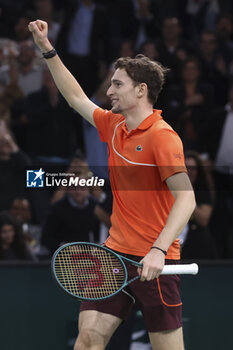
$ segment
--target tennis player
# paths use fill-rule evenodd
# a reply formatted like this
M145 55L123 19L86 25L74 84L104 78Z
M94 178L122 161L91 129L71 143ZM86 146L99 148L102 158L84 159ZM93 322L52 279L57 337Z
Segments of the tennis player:
M128 286L126 292L121 292L107 301L89 302L82 302L79 317L79 334L74 349L79 350L87 349L96 350L104 350L116 328L127 318L135 300L142 311L153 350L184 350L182 327L182 303L180 299L179 276L159 276L165 264L174 263L180 259L179 242L177 238L189 219L195 207L194 193L185 169L182 143L179 137L163 119L159 110L152 110L164 82L165 68L140 54L133 59L121 58L116 61L114 73L107 93L112 103L111 111L103 110L89 100L76 80L63 64L48 39L48 29L46 21L37 20L29 24L29 29L32 33L36 44L42 52L58 88L72 108L98 129L101 140L108 143L109 156L110 178L114 196L110 235L106 242L106 246L130 258L143 263L143 268L128 267L129 278L138 273L141 278Z

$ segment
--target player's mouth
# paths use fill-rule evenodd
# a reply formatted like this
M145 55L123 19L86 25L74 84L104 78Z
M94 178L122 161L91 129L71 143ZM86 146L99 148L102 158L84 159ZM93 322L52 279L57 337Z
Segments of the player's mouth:
M114 105L118 100L119 99L111 99L111 104Z

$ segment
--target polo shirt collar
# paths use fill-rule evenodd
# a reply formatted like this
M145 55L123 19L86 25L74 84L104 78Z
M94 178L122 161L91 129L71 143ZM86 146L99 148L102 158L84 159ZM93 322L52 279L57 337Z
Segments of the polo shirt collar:
M141 122L137 128L133 129L129 132L127 128L127 126L125 120L122 124L122 128L127 135L131 135L131 134L136 132L139 130L145 130L152 126L155 122L163 118L161 116L162 110L159 110L153 109L153 113L151 114Z
M160 110L153 109L153 113L143 120L140 124L136 129L143 130L145 130L152 126L154 123L156 121L162 118L161 115L162 111Z
M162 119L161 112L162 114L162 110L158 109L153 109L153 113L152 113L141 122L137 127L138 128L133 129L129 132L125 121L122 122L122 128L127 135L131 135L133 132L133 134L139 130L144 130L148 129L156 122L161 119Z

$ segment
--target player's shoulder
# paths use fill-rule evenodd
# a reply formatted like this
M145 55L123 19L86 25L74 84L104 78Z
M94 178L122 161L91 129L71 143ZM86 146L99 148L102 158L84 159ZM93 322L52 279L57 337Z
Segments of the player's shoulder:
M99 107L95 109L94 114L94 119L97 118L103 118L108 119L111 124L116 124L116 125L121 122L125 120L122 114L116 114L111 111L112 110L103 109L100 107Z
M154 123L151 129L151 133L154 138L155 136L159 138L159 137L164 138L168 137L168 138L172 136L175 137L179 137L175 130L162 118L161 118L155 123Z
M182 143L181 139L174 129L165 121L161 119L154 125L153 126L152 132L150 134L150 142L158 149L162 148L167 149L167 148L172 149L173 147L177 148L177 147L182 149Z

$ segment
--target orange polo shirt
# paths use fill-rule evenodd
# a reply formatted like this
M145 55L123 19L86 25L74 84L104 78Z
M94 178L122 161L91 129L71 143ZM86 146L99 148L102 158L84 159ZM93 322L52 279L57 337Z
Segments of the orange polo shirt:
M165 225L168 216L174 202L174 198L168 188L165 180L176 173L181 172L186 172L184 161L183 148L181 140L175 132L163 119L160 111L156 110L149 116L135 129L128 132L124 117L118 114L114 114L110 111L97 108L94 112L94 121L102 141L108 144L108 161L110 181L113 193L113 208L112 212L110 234L106 242L106 246L120 252L140 256L145 256ZM177 238L169 248L167 256L168 259L180 259L180 253L179 240Z

